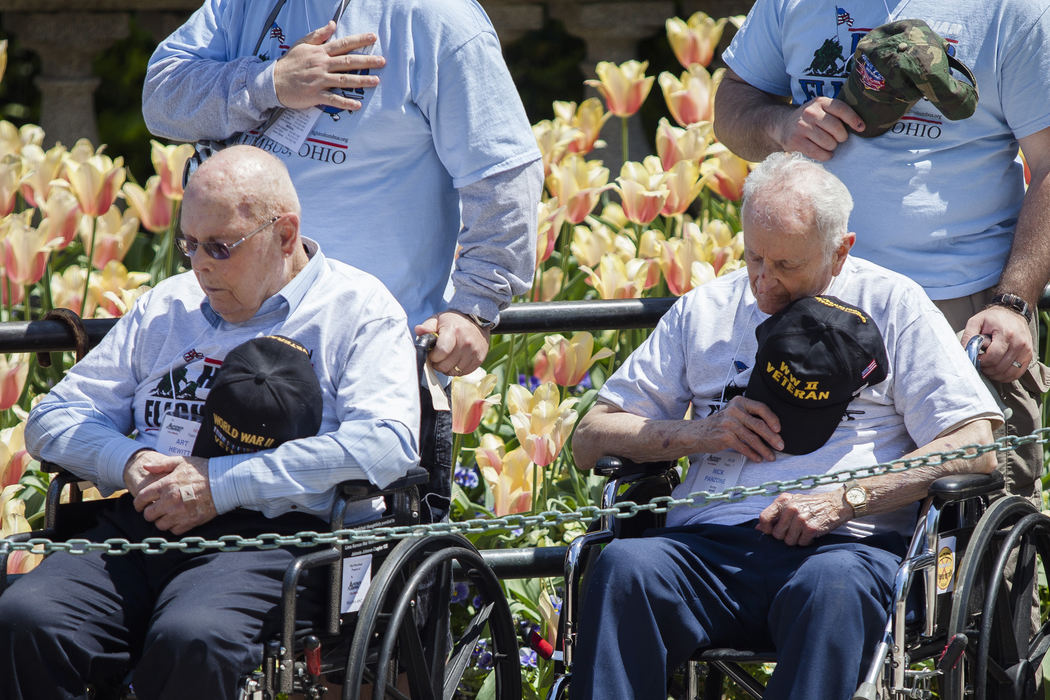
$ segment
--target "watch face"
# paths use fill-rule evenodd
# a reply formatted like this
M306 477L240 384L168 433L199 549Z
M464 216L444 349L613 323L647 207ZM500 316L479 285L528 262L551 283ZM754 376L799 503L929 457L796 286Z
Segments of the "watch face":
M846 491L845 496L846 499L849 504L854 506L862 504L866 501L866 495L861 487L855 486Z

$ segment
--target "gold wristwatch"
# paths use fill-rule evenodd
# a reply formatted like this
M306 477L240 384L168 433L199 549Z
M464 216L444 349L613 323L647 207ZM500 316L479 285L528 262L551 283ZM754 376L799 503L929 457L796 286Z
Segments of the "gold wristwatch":
M854 513L854 517L861 517L866 514L868 508L869 496L869 491L856 480L851 480L844 483L844 499L852 508Z

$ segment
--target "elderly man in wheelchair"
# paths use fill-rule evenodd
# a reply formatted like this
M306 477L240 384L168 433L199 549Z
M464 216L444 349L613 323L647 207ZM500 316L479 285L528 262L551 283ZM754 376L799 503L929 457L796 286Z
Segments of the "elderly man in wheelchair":
M915 283L848 254L855 237L846 230L852 201L844 185L820 165L796 154L770 155L747 179L742 214L746 270L724 276L685 295L600 391L599 400L577 428L573 444L577 465L587 469L609 453L642 463L690 456L690 467L676 495L754 485L822 473L846 472L899 458L989 443L1002 415L948 324ZM985 453L890 474L815 489L670 509L665 527L638 538L614 540L602 550L586 579L571 671L570 698L666 698L670 672L703 647L774 648L778 661L763 698L851 699L884 632L895 574L915 524L916 504L938 476L995 470L995 454Z
M193 270L160 283L32 410L26 430L28 450L109 491L127 490L83 536L93 541L193 535L208 538L325 530L338 483L361 478L383 487L401 477L418 462L419 400L416 355L404 312L380 282L353 267L325 258L314 242L300 235L298 199L283 164L259 149L238 145L218 153L196 172L186 187L178 246L188 255ZM137 698L234 698L244 677L261 663L263 628L281 598L286 565L297 555L291 547L224 552L106 555L56 553L0 594L0 694L4 699L114 697L130 676ZM204 412L224 360L264 335L279 346L265 367L257 355L239 358L240 380L261 390L286 381L288 363L299 362L300 379L314 386L306 406L285 396L286 419L272 415L259 425L240 421L258 405L228 405L221 415ZM319 583L306 574L300 581L299 612L305 616L319 605ZM348 523L376 519L372 499L365 499L345 516ZM306 413L315 417L295 435L286 431Z

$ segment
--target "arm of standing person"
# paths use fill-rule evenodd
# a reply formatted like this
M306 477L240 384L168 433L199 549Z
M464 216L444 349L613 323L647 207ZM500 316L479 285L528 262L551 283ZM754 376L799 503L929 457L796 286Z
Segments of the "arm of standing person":
M155 135L177 140L222 139L261 125L278 106L299 109L321 104L352 111L361 108L361 103L332 89L374 88L379 77L355 73L381 67L386 63L381 56L354 52L374 44L377 36L370 33L334 38L335 22L330 22L298 40L286 54L275 61L234 55L243 31L255 36L259 29L225 24L244 21L231 15L233 11L212 0L195 12L188 21L160 44L149 60L143 91L143 116L148 128Z
M765 92L749 84L728 68L717 90L714 129L716 137L739 157L752 161L760 161L771 153L779 151L797 151L815 160L826 161L830 159L838 145L849 137L848 124L858 131L863 131L864 123L852 108L842 101L826 97L817 97L800 106L792 104L788 98Z

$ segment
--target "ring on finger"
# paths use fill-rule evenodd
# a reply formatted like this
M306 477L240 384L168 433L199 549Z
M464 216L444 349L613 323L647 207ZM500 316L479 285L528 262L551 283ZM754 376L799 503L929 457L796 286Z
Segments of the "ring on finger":
M1023 364L1015 360L1010 364L1016 368L1023 368Z

